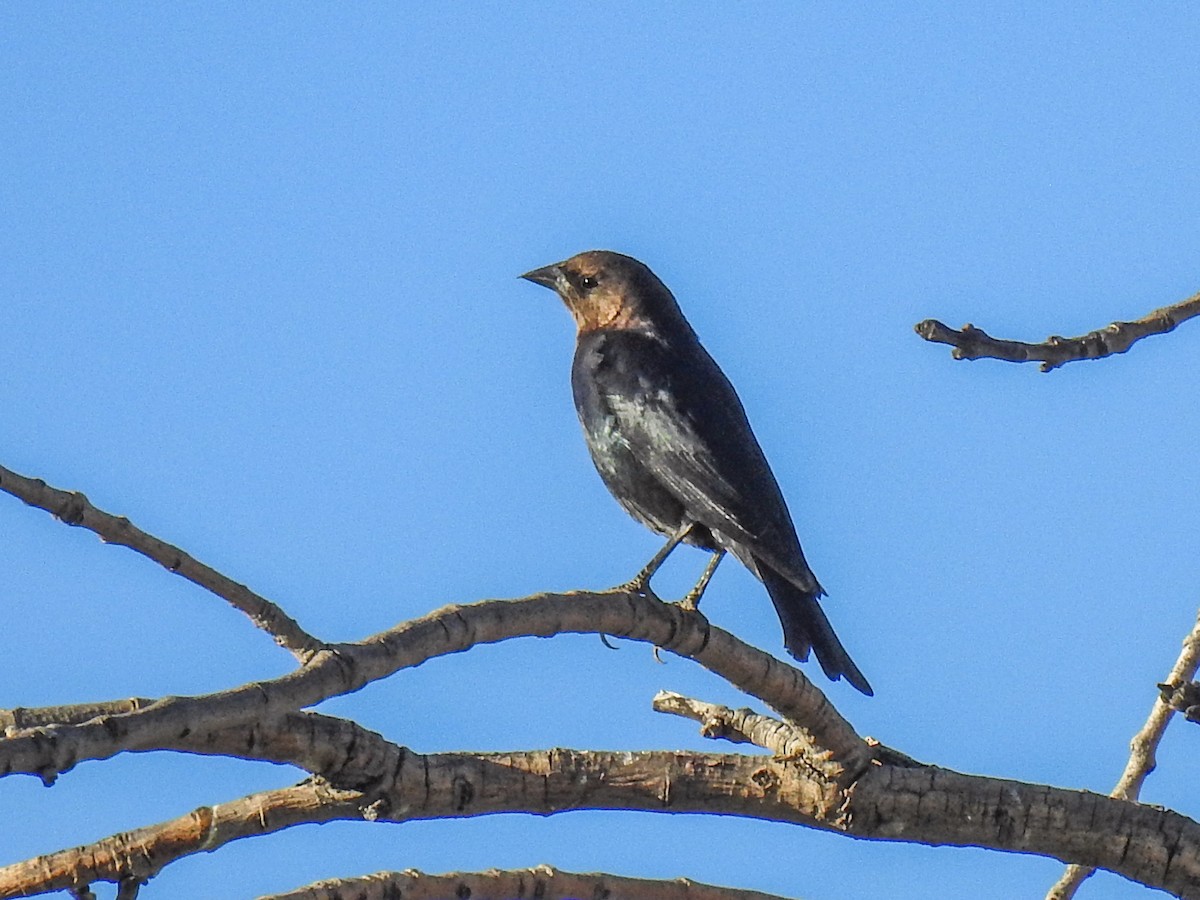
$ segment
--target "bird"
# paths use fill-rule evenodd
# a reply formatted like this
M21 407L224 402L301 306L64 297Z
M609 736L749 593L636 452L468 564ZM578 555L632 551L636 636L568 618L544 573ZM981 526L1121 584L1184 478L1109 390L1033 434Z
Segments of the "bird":
M576 343L571 373L573 399L592 460L608 490L634 519L668 539L664 545L624 588L651 596L650 579L680 542L712 553L698 582L678 603L694 610L726 552L730 553L764 584L782 626L785 650L802 662L814 651L822 670L834 682L842 677L863 694L873 696L873 689L840 642L819 603L825 592L807 563L785 500L732 384L703 346L668 288L642 261L613 251L591 250L522 274L522 278L556 292L575 320Z

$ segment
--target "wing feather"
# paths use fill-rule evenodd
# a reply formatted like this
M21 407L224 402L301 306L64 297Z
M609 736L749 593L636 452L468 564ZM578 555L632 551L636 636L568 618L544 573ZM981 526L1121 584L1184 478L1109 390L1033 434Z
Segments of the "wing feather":
M604 362L594 373L620 431L640 460L682 504L692 517L731 542L731 551L745 550L767 562L798 587L816 593L824 593L806 564L781 492L749 424L740 401L728 379L693 336L687 341L673 342L639 332L617 332L609 335L601 350Z

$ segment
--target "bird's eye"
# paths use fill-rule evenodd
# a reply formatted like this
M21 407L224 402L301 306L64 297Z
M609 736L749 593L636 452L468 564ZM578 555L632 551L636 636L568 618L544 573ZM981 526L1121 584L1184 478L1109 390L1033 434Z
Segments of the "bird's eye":
M589 275L582 275L579 280L580 287L585 291L588 291L596 287L598 283L597 279L593 276Z

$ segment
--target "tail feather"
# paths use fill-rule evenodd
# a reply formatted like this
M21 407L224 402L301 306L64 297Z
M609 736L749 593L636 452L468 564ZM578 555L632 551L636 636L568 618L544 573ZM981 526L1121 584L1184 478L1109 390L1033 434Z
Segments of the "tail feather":
M835 681L844 676L851 685L867 696L873 696L873 689L838 639L828 619L816 599L818 594L803 591L765 564L759 563L757 569L772 600L783 629L785 647L793 657L801 661L807 660L810 650L814 650L818 662L827 676Z

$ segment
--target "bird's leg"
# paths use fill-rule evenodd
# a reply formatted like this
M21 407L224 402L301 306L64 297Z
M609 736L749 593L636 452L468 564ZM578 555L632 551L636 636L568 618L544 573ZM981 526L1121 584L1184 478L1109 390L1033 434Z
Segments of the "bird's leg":
M698 603L726 552L724 549L716 549L712 554L698 582L677 604L681 608L694 611L698 611ZM660 663L664 662L660 656L658 647L653 647L654 659Z
M643 568L634 578L621 587L627 590L638 593L652 593L649 589L650 580L671 553L683 540L694 525L691 520L685 520L681 527L671 536L666 543Z
M678 603L681 607L691 610L696 610L700 600L719 564L727 551L723 549L719 549L713 552L698 582Z

